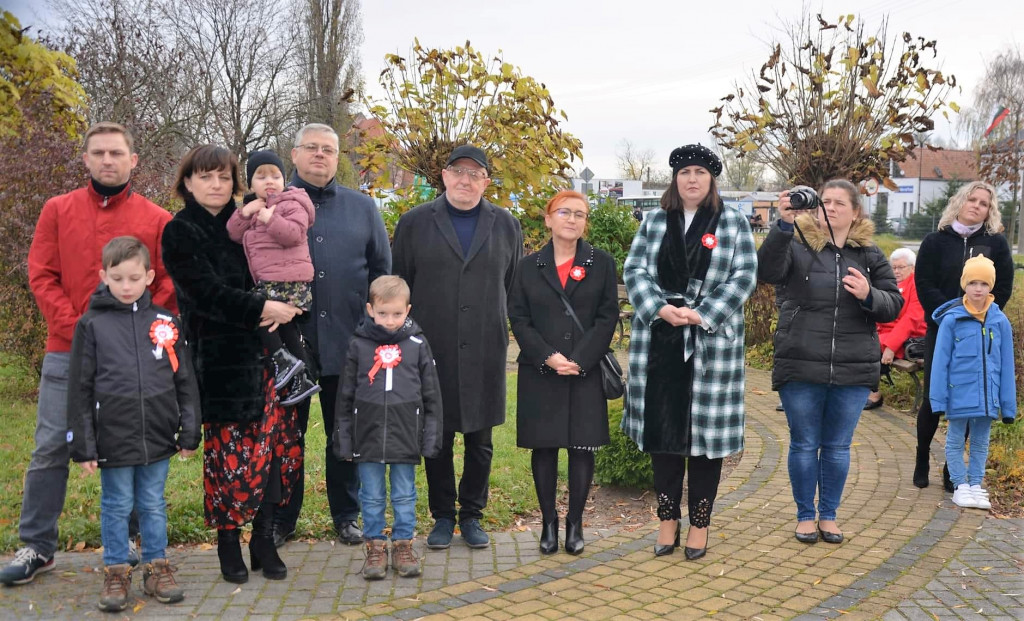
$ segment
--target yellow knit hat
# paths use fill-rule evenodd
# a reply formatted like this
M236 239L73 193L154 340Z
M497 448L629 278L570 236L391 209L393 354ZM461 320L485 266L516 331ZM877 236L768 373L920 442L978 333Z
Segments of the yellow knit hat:
M996 276L994 264L989 258L980 255L972 257L965 262L960 282L961 288L965 290L969 282L977 280L985 282L992 288L995 284Z

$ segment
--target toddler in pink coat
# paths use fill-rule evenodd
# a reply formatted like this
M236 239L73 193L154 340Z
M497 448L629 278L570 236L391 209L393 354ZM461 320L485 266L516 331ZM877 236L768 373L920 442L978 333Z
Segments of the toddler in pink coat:
M300 188L286 188L283 161L273 151L255 151L249 155L246 168L248 185L252 193L245 197L243 207L235 211L228 220L227 229L232 240L242 244L256 285L255 290L272 300L289 303L305 311L309 311L312 301L311 283L314 272L307 241L307 232L315 217L314 207L305 190ZM310 374L309 366L303 359L305 351L299 326L294 321L279 325L275 332L265 327L258 328L264 347L270 352L275 366L275 385L283 405L295 405L321 390Z

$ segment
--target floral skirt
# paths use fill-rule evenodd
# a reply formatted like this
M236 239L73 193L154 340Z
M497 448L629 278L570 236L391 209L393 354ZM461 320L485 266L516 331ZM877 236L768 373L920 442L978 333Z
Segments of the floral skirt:
M274 460L280 464L282 496L286 502L301 471L303 456L295 408L281 406L277 401L272 378L269 374L265 376L265 402L263 415L259 420L241 423L204 423L204 509L206 526L213 528L238 528L251 520L262 503Z

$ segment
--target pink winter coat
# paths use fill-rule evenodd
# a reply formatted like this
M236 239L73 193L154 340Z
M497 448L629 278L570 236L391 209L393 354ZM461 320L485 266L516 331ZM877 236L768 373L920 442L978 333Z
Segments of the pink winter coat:
M256 281L297 282L313 281L314 271L308 247L307 231L313 224L315 217L314 207L305 190L300 188L288 188L284 191L268 196L267 207L275 207L274 213L265 225L255 215L245 219L241 214L242 209L237 209L227 221L227 230L232 240L243 245L251 273Z

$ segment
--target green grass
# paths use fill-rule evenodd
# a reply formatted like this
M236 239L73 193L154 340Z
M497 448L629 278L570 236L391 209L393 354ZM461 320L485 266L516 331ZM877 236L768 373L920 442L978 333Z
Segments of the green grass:
M24 474L32 452L36 409L34 375L7 357L0 357L0 416L4 422L0 434L0 552L8 553L19 547L18 530ZM516 376L512 372L508 376L507 421L495 429L490 498L483 522L488 529L506 529L515 525L516 518L537 509L530 470L530 451L515 447ZM168 536L170 544L213 542L216 534L203 524L203 494L201 456L197 455L187 460L172 458L166 490L168 509ZM100 486L98 474L89 476L72 463L64 511L59 522L61 549L100 546ZM325 496L324 465L325 436L318 401L314 400L306 446L306 497L296 533L302 538L325 539L331 537L333 530ZM418 530L421 534L428 531L432 523L428 513L425 475L421 465L417 472L418 501L417 506ZM461 473L463 464L461 435L456 435L456 472ZM560 465L560 477L566 477L564 453Z

